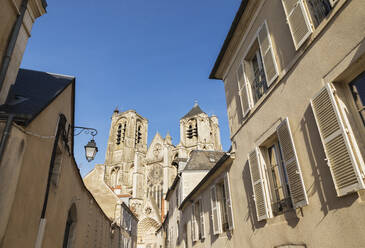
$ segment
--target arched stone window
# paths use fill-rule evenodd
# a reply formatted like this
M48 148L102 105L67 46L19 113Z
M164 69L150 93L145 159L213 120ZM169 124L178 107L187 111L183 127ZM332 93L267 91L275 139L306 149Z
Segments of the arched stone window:
M142 124L138 119L136 126L135 141L136 146L137 144L141 144L142 142Z
M118 125L116 137L116 144L119 145L120 145L120 144L125 142L126 130L127 124L125 120L121 122Z
M111 176L110 183L112 187L115 187L118 183L118 170L117 168L113 168L111 172Z
M77 216L76 205L74 204L73 203L68 212L64 235L63 248L69 248L73 247L74 239L76 235L75 234L75 229L77 220Z
M193 137L197 137L198 135L197 120L195 119L190 119L188 122L188 124L186 134L188 139L192 139Z

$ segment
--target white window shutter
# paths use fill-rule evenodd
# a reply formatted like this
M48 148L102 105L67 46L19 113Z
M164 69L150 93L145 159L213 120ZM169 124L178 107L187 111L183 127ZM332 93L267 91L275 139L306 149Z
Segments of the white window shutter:
M205 230L204 213L203 202L201 199L199 202L199 207L200 207L199 211L200 219L200 228L201 238L204 239L205 237Z
M264 169L262 165L261 158L259 152L259 148L257 148L252 152L250 153L248 157L252 184L253 190L254 195L253 195L255 203L256 208L256 212L258 221L264 220L272 217L272 213L270 200L268 196L267 182L266 178L264 174Z
M191 232L192 236L192 241L194 242L198 240L197 229L197 225L196 218L195 213L196 215L196 208L195 204L192 204L192 218L191 222L192 230Z
M278 76L278 72L277 65L273 49L272 42L270 36L270 35L266 21L265 22L261 27L258 34L260 49L263 60L264 69L267 81L268 88L272 83L273 83Z
M248 80L246 80L244 64L244 62L243 60L239 67L237 71L238 84L239 90L239 94L242 110L243 117L245 117L247 115L251 108L252 107L251 102L250 92Z
M210 193L211 191L211 198L212 216L213 234L215 235L221 233L222 231L222 226L221 222L220 211L219 206L217 200L216 188L214 184L211 188Z
M292 36L296 50L298 50L310 35L312 32L312 28L308 14L305 8L303 0L282 0L283 5L287 20Z
M228 171L225 175L224 180L224 185L226 200L227 216L228 220L229 230L233 230L234 226L233 210L232 207L231 195L229 179Z
M336 190L338 196L343 196L347 194L361 189L365 189L364 180L359 169L364 167L364 162L361 155L356 149L353 149L353 145L357 145L355 140L351 139L348 135L346 127L343 118L345 118L341 113L337 103L336 97L332 91L331 85L327 84L311 101L313 111L324 149L335 186Z
M277 128L277 133L280 145L281 152L284 164L286 170L289 187L292 202L294 208L302 207L308 205L308 198L306 192L301 170L298 159L295 147L292 136L289 121L287 117Z

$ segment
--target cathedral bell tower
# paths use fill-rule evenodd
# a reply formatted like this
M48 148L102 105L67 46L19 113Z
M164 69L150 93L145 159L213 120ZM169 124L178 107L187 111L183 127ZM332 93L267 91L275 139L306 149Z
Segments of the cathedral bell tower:
M133 186L133 168L136 153L143 154L147 153L147 141L148 121L133 110L129 110L124 112L119 112L117 108L113 113L112 117L106 154L105 167L105 182L119 195L125 195L132 194Z
M218 122L218 118L214 115L209 117L204 111L203 112L197 103L195 103L193 107L185 116L180 119L180 143L189 153L193 150L208 150L221 151L222 149L220 138L220 131Z

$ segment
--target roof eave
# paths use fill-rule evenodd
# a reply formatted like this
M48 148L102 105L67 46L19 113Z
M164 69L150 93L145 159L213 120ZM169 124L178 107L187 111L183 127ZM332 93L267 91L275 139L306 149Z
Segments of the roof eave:
M243 14L246 8L247 4L249 0L242 0L241 4L238 10L232 23L229 31L224 42L222 47L216 60L213 68L209 76L209 80L210 79L222 80L222 78L216 76L216 74L221 63L224 57L236 29Z

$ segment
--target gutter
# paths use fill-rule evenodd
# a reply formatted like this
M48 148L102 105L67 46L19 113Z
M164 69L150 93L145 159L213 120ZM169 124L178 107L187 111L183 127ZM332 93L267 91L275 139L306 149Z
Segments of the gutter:
M225 55L229 45L237 28L241 18L243 14L246 9L249 0L242 0L241 4L239 8L231 25L230 29L221 49L213 68L209 76L209 79L217 79L221 80L223 78L219 78L215 76L221 63Z
M21 4L19 12L20 12L14 25L11 33L9 42L6 51L5 56L3 57L1 66L0 71L0 90L2 89L7 73L10 63L12 55L13 54L16 43L24 17L27 8L28 2L28 0L23 0Z

